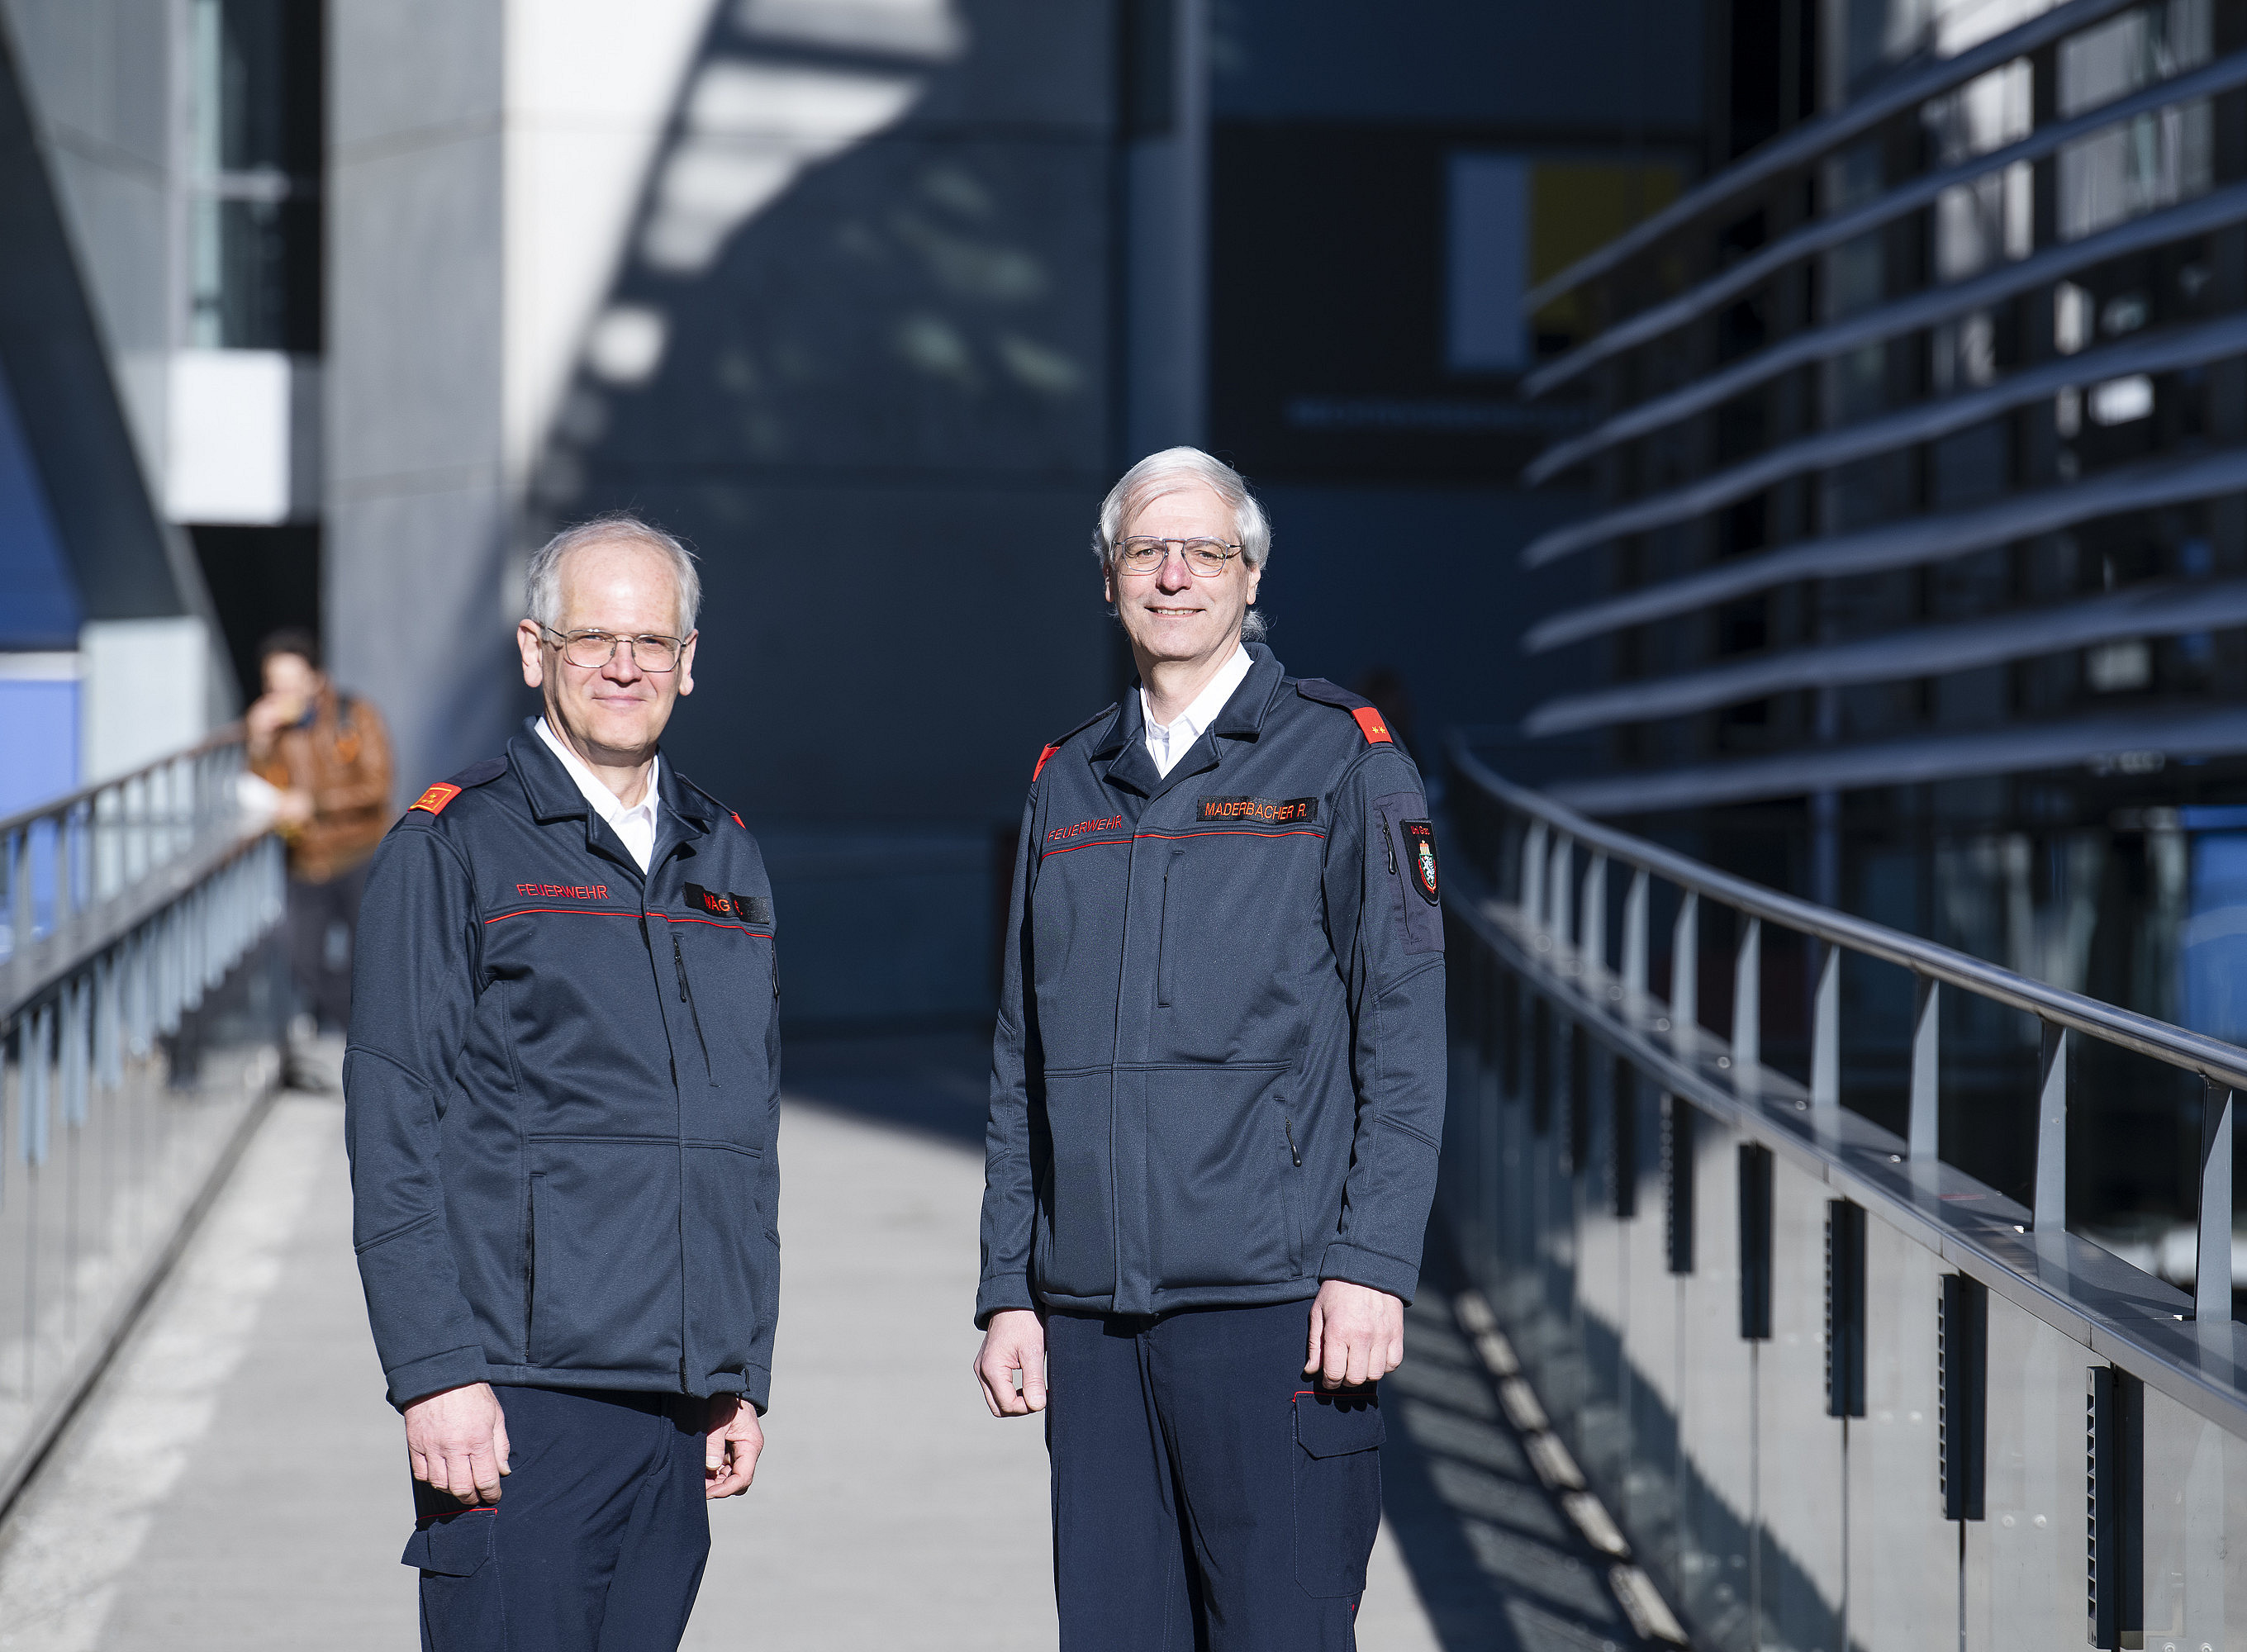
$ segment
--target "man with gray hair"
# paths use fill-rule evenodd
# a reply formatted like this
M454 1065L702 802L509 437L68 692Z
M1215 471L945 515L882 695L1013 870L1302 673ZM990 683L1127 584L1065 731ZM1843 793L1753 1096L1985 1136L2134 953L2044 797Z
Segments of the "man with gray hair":
M1095 543L1106 596L1129 638L1139 680L1124 699L1045 747L1034 768L1014 881L987 1130L977 1376L994 1416L1045 1415L1051 1462L1055 1581L1064 1652L1199 1647L1219 1652L1340 1652L1354 1645L1353 1621L1380 1512L1378 1380L1397 1366L1435 1181L1445 1082L1443 932L1434 835L1418 775L1372 706L1323 680L1293 679L1254 638L1270 535L1262 510L1233 469L1184 447L1142 460L1107 496Z
M761 1450L777 1299L777 976L771 892L758 848L735 813L678 775L657 744L680 696L693 692L700 580L678 541L633 518L611 515L560 533L532 557L518 639L522 676L545 706L506 749L425 790L377 851L363 908L345 1082L358 1260L391 1402L402 1411L418 1518L403 1560L420 1569L422 1644L432 1652L619 1652L678 1646L709 1546L706 1501L746 1491Z

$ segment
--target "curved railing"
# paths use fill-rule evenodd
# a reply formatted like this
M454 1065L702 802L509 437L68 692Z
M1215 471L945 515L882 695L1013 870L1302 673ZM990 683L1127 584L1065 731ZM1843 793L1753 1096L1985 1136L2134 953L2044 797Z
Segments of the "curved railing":
M1728 874L1584 817L1452 747L1447 869L1455 1050L1443 1207L1546 1403L1646 1562L1711 1643L1901 1647L1952 1642L1995 1564L2048 1581L2045 1594L1989 1618L1967 1645L2046 1647L2092 1632L2092 1645L2160 1644L2123 1638L2162 1623L2175 1579L2220 1601L2247 1527L2247 1328L2233 1322L2233 1098L2247 1083L2247 1052ZM2070 1093L2114 1063L2084 1059L2104 1050L2162 1065L2202 1089L2196 1288L2188 1296L2068 1230ZM2025 1206L1943 1159L1937 1133L1954 1068L1943 1036L1949 999L2034 1019L2034 1191ZM1856 1084L1842 979L1845 959L1861 988L1868 969L1903 971L1913 985L1901 1135L1842 1104ZM1777 1064L1766 1012L1788 973L1768 960L1782 936L1799 941L1808 978L1792 1074ZM1702 1004L1730 981L1718 1032ZM1720 958L1704 937L1730 932Z

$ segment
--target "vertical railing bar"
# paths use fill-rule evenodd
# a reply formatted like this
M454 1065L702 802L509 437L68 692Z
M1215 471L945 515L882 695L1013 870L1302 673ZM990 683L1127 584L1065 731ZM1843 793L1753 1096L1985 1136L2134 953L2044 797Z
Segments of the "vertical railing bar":
M1761 920L1750 918L1736 955L1731 1049L1731 1059L1736 1075L1755 1068L1760 1062L1760 956Z
M1546 868L1549 835L1547 826L1541 821L1532 821L1526 833L1522 861L1521 905L1531 932L1540 932L1546 927Z
M1684 891L1674 926L1670 993L1670 1014L1673 1040L1686 1037L1698 1031L1697 987L1699 962L1697 916L1699 898L1697 891Z
M1625 899L1622 931L1622 965L1623 987L1628 1000L1634 1001L1643 1000L1648 989L1649 908L1650 903L1649 875L1642 868L1636 868Z
M2203 1087L2196 1289L2196 1318L2202 1326L2230 1326L2232 1308L2233 1136L2237 1092L2228 1087L2208 1084Z
M1564 834L1556 834L1550 853L1548 884L1547 927L1556 949L1570 947L1574 943L1572 881L1574 840Z
M1932 1162L1938 1158L1941 989L1939 983L1929 978L1915 975L1916 994L1909 1078L1908 1125L1909 1157L1915 1162Z
M1813 1007L1811 1071L1811 1101L1814 1109L1838 1109L1840 1082L1839 975L1842 948L1827 942L1820 971Z
M1588 969L1603 972L1607 966L1606 946L1606 900L1608 861L1604 853L1592 854L1581 884L1581 948Z
M2040 1089L2032 1205L2034 1231L2040 1235L2059 1235L2066 1230L2066 1119L2070 1032L2066 1027L2040 1020Z

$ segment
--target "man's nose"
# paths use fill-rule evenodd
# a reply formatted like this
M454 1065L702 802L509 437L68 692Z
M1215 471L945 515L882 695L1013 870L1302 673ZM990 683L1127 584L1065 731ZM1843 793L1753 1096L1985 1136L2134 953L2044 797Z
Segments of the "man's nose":
M1193 584L1193 576L1182 550L1172 551L1166 548L1166 556L1158 572L1157 583L1158 590L1165 593L1177 593L1188 588Z
M638 666L634 647L629 639L620 638L615 645L610 659L602 671L603 677L619 684L627 684L637 680L645 674Z

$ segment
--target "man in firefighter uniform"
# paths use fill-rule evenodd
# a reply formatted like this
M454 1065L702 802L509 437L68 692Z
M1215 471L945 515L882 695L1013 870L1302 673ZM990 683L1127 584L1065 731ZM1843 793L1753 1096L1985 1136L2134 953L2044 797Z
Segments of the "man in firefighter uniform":
M771 893L757 846L734 812L680 776L656 745L680 695L692 692L700 585L689 555L671 537L629 518L606 518L561 534L532 558L519 641L524 680L542 692L545 709L495 757L427 788L376 855L364 911L345 1085L359 1271L392 1403L402 1410L418 1518L403 1559L420 1569L423 1646L435 1652L607 1652L677 1647L709 1544L706 1501L746 1490L760 1450L777 1299L777 982Z
M1253 638L1269 528L1237 474L1204 454L1179 447L1140 461L1104 502L1095 550L1140 676L1124 699L1044 749L1033 775L1014 875L987 1146L977 1375L994 1415L1044 1414L1051 1457L1055 1578L1064 1652L1205 1646L1215 1652L1337 1652L1348 1647L1380 1509L1378 1379L1397 1366L1436 1177L1445 1074L1442 928L1435 841L1419 776L1373 707L1326 681L1294 679Z

